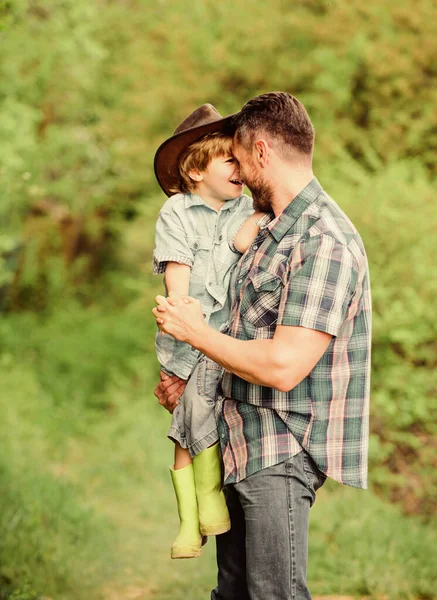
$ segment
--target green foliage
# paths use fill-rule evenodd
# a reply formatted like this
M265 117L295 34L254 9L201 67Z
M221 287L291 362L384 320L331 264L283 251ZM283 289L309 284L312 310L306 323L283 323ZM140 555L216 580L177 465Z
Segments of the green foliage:
M322 490L312 510L310 532L309 579L313 582L312 592L331 594L334 589L336 594L348 594L371 598L386 598L390 600L409 600L413 598L435 598L436 575L432 563L428 558L437 541L435 528L423 524L416 518L406 518L401 515L398 507L387 505L374 495L336 486L329 481ZM414 573L412 580L405 576L406 572Z
M141 485L145 465L138 447L144 442L153 465L154 490L167 508L161 451L155 451L156 435L165 435L164 416L149 405L142 421L135 403L149 393L157 372L150 307L161 282L149 275L154 222L163 199L154 180L152 161L157 145L198 105L210 101L224 114L235 112L251 96L278 88L295 94L306 104L317 131L315 171L321 183L352 219L365 240L371 272L374 308L370 462L371 485L382 497L398 502L405 511L433 518L437 491L436 354L435 300L437 119L435 0L405 2L299 0L244 3L208 0L173 3L166 1L0 0L0 184L0 306L5 316L0 322L0 358L3 395L10 433L0 463L1 507L5 517L0 520L1 557L0 594L14 593L17 600L38 591L74 598L73 574L80 572L90 556L77 547L88 535L99 548L104 536L89 505L116 489L125 514L136 505L136 518L156 522L163 518L130 483ZM315 527L321 556L319 568L326 582L318 591L335 592L342 564L335 544L350 561L342 566L348 574L343 593L432 598L434 582L428 568L431 542L419 548L425 530L372 499L368 510L360 505L370 532L364 548L347 540L355 526L347 520L344 531L336 515L342 500L334 501L332 516ZM88 469L70 466L72 480L53 475L78 439L85 443L95 462ZM199 598L205 596L214 567L209 563L206 580L196 567L186 567ZM376 551L370 537L390 560L390 577L363 560ZM160 548L150 576L162 559L168 544L154 528L148 539ZM400 564L421 575L401 591L395 581L404 581ZM182 574L175 571L167 588L159 584L160 597L170 597ZM410 525L415 532L410 540L423 568L406 551ZM141 534L131 521L128 536L141 544ZM324 563L326 541L336 558ZM88 477L89 490L79 487L80 476ZM119 454L110 456L114 439ZM112 477L101 465L111 463ZM122 546L129 556L129 541Z
M169 419L151 393L158 374L152 342L153 320L139 304L111 315L102 310L84 311L79 307L71 307L53 320L35 322L33 316L17 315L13 321L17 343L3 327L0 338L4 340L0 376L1 387L9 392L0 396L2 452L0 462L0 594L36 592L37 597L50 597L57 600L103 600L136 597L176 600L206 598L216 578L214 542L210 539L199 561L170 561L169 550L177 528L177 512L168 472L173 447L165 437ZM328 483L322 489L311 515L309 582L314 594L350 594L390 600L433 599L436 581L432 551L437 541L435 522L424 524L417 518L408 517L370 493ZM107 407L82 406L76 411L71 407L77 399L73 395L79 376L88 377L78 359L62 374L67 395L60 405L33 363L49 338L41 332L49 325L49 334L58 348L58 363L70 358L69 344L62 342L69 319L77 328L76 354L88 363L90 343L86 333L91 330L92 345L97 355L108 356L106 346L113 345L120 361L108 358L106 395ZM120 363L131 365L127 371L118 369ZM109 316L118 317L116 326Z
M105 571L105 547L109 547L113 534L109 523L86 502L78 487L65 476L62 459L65 454L66 437L51 435L66 418L66 414L57 414L50 399L36 381L31 369L11 354L2 353L1 389L8 391L0 396L2 419L1 429L2 449L0 461L0 596L2 591L14 591L12 598L34 600L32 589L49 594L59 593L59 600L69 596L78 587L77 572L82 572L82 589L90 589Z
M34 590L26 583L23 587L17 588L8 596L8 600L39 600Z
M406 509L411 512L432 515L435 509L434 499L437 493L436 467L437 401L435 392L437 388L436 349L437 327L433 308L437 291L437 279L432 276L434 259L437 252L437 239L434 232L437 226L433 184L418 161L405 161L390 166L371 177L355 169L354 177L357 181L350 188L342 182L332 182L333 193L357 226L365 242L370 265L373 299L373 336L371 430L371 477L376 487L387 492L392 499L402 499Z
M95 410L111 410L111 405L107 395L108 390L119 378L132 377L135 373L135 364L132 364L132 353L140 355L153 346L153 332L140 321L137 314L126 314L122 320L119 313L102 313L97 310L84 311L73 304L68 308L58 312L47 319L38 317L29 313L20 317L12 317L0 323L1 345L8 356L16 357L35 370L38 383L54 406L67 411L79 428L85 426L84 419Z
M156 145L195 106L208 99L225 112L235 111L251 96L270 89L286 89L300 96L308 106L318 132L318 151L323 159L341 159L343 150L371 170L405 157L420 156L428 169L435 170L437 146L435 114L435 42L432 29L436 6L432 0L420 0L413 9L391 0L388 4L349 2L297 2L292 9L281 0L269 4L254 3L249 12L244 4L207 1L191 3L189 12L184 3L173 4L170 11L147 0L132 2L128 8L119 3L55 2L40 3L22 0L14 6L14 22L3 34L0 73L2 80L0 119L2 171L6 191L1 210L20 214L36 199L48 196L76 211L88 213L95 206L107 205L122 211L156 187L150 165Z

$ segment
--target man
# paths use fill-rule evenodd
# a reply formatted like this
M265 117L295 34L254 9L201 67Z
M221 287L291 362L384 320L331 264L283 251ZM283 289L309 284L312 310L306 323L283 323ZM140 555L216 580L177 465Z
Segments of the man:
M232 121L235 128L233 152L240 165L241 177L253 193L255 209L266 212L258 237L239 262L231 291L231 317L226 334L211 330L203 321L200 304L191 298L168 300L159 295L154 313L161 330L193 346L226 369L217 403L218 426L224 466L224 482L232 524L230 532L217 537L218 585L210 597L214 600L306 600L311 598L306 582L308 517L316 492L327 476L350 486L367 488L368 411L370 368L370 328L371 308L368 267L362 240L351 222L319 184L312 171L314 129L302 104L287 92L267 93L248 102ZM163 405L171 411L182 386L176 379L166 379L154 391Z

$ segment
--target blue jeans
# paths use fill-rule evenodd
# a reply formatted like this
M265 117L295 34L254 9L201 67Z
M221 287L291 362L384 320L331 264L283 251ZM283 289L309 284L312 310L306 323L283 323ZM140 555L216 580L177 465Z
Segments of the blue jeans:
M237 483L226 486L225 491L231 519L231 530L217 537L218 586L211 592L211 600L310 600L311 596L306 584L309 510L315 500L315 491L323 485L326 478L319 470L309 455L303 450L295 456L277 465L262 470Z

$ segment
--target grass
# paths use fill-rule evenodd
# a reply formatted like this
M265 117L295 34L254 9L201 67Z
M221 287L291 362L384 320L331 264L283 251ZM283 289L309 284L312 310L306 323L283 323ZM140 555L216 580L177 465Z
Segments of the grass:
M93 511L86 501L82 486L77 486L64 476L63 459L67 451L68 441L61 445L49 435L55 424L56 414L47 398L37 384L32 373L26 367L9 364L8 373L3 369L1 404L2 417L1 434L2 450L0 462L0 594L16 587L29 583L33 589L56 594L57 600L83 597L76 588L77 574L81 573L81 593L87 594L107 572L108 561L103 560L108 542L117 534L110 521L97 512Z
M55 600L181 600L189 594L190 600L204 600L215 581L215 556L213 539L208 543L200 560L170 561L169 549L177 527L177 515L168 471L173 449L165 436L169 418L152 394L158 368L153 354L153 324L146 305L139 304L115 313L72 308L43 322L22 314L1 323L2 355L0 410L4 416L1 423L0 494L0 596L27 582L37 592ZM314 594L339 594L391 600L436 599L437 579L432 556L437 545L437 527L402 515L400 511L377 498L374 494L327 484L320 492L311 516L309 581Z

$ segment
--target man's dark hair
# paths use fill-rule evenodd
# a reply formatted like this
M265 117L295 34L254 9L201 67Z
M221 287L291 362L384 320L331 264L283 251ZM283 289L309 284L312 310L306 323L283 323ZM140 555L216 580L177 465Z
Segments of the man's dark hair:
M232 124L237 133L237 140L244 146L252 145L254 137L262 131L279 143L285 155L296 153L307 155L311 155L313 150L315 133L314 128L302 103L289 93L283 92L271 92L256 97L247 102L235 116Z

